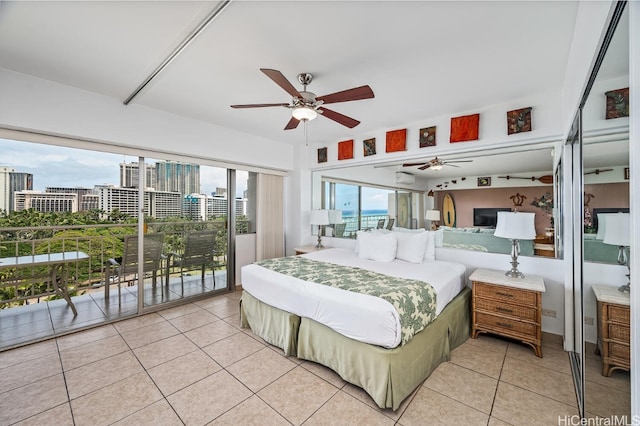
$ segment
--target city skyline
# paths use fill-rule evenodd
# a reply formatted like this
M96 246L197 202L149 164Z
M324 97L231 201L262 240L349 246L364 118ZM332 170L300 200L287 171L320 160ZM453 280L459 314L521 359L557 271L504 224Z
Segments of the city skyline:
M123 162L129 163L138 161L138 157L79 149L10 140L0 138L0 165L12 168L18 172L31 173L33 177L33 189L37 191L44 191L46 187L65 187L72 188L79 187L92 188L96 185L113 185L118 186L120 181L120 171L119 164ZM200 165L200 193L209 195L216 192L216 187L226 187L226 169ZM246 179L238 179L236 191L236 197L242 197L246 186ZM145 158L145 163L154 165L156 161L165 161L161 159ZM239 177L248 172L238 171Z

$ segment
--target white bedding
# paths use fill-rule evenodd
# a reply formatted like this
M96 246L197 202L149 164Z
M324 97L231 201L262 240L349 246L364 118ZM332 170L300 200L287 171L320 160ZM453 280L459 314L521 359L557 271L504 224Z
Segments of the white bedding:
M398 313L390 303L380 298L305 281L269 270L254 264L242 267L242 288L264 303L288 312L317 321L352 339L389 348L397 347L401 341L401 331ZM335 248L303 255L311 259L342 265L358 267L384 274L402 278L422 280L431 284L436 293L436 313L439 314L444 308L466 285L466 268L461 264L439 260L420 263L411 263L397 259L391 262L378 262L359 258L352 250Z

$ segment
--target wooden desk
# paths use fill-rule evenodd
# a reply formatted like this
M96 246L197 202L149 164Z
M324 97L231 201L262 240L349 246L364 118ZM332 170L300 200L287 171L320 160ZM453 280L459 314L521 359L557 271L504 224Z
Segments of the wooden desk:
M67 287L68 277L68 271L67 266L71 263L75 263L89 258L88 254L77 251L67 252L0 258L0 270L5 269L20 269L40 267L49 267L48 275L42 276L33 276L28 278L33 284L39 279L43 280L53 286L53 291L47 286L48 291L36 293L32 291L27 294L20 296L18 294L18 287L22 287L27 279L14 276L9 276L0 280L0 288L9 288L13 287L16 289L14 298L2 302L8 302L24 300L55 294L61 296L72 310L76 317L77 311L69 295Z

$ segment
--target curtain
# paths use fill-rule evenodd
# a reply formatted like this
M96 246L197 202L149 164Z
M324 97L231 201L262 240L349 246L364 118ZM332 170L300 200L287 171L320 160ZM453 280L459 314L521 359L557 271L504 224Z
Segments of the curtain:
M260 173L257 179L257 204L256 208L257 212L256 225L256 260L260 260L284 256L284 184L283 177L279 176Z

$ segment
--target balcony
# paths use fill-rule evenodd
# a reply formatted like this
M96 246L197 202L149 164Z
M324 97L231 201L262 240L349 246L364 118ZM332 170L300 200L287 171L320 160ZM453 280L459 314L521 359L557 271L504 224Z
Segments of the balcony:
M121 276L121 299L118 298L118 276L105 276L111 258L117 261L122 258L124 236L136 234L137 225L129 224L0 228L0 263L0 295L0 350L87 328L95 325L137 315L139 286L143 286L143 304L145 308L190 297L227 289L226 257L227 249L227 235L224 221L204 222L161 222L148 224L148 234L164 233L162 264L159 270L157 283L153 285L150 272L139 283L134 274ZM199 269L181 272L173 260L184 253L186 236L193 231L213 230L215 234L215 267L206 269L204 282ZM74 258L64 264L47 263L21 264L15 268L15 259L53 259L61 253L86 253L86 258L78 259ZM55 289L65 284L78 315ZM247 227L245 222L237 225L240 232ZM108 285L109 297L104 296Z

